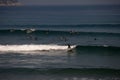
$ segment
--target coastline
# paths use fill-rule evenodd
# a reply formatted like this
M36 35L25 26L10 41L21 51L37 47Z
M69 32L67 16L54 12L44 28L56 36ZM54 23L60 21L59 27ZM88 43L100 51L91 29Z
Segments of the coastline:
M11 4L0 4L0 8L2 6L22 6L22 4L20 3L13 3Z

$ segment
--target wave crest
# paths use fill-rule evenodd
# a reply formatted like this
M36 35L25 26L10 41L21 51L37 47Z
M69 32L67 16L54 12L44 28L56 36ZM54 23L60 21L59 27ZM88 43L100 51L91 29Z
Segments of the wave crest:
M17 51L37 51L50 50L67 50L68 48L68 46L66 45L52 45L54 44L48 45L34 45L30 44L32 45L0 45L0 51L3 52ZM76 46L71 46L71 48L72 48Z

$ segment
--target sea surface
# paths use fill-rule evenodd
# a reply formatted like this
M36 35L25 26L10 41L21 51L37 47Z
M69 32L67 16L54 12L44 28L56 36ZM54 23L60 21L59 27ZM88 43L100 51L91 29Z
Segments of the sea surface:
M96 5L92 6L88 6L18 6L0 7L0 80L120 80L120 5ZM69 50L68 45L70 45L70 49Z

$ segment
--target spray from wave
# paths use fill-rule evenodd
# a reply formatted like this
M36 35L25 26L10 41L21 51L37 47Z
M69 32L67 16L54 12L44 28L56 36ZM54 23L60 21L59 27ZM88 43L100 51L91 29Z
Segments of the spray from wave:
M68 48L68 46L66 45L52 45L54 44L48 45L35 45L31 44L29 45L25 44L27 45L0 45L0 52L13 52L26 51L38 51L51 50L67 50ZM71 46L71 48L74 48L76 46Z

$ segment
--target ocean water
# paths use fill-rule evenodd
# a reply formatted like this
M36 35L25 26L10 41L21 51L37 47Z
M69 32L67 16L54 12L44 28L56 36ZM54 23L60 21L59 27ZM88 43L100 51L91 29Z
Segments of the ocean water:
M95 5L93 6L29 6L7 7L0 7L0 80L57 80L120 80L120 23L120 5L111 5L107 6L103 5L99 6ZM71 49L68 49L68 43L71 47Z

